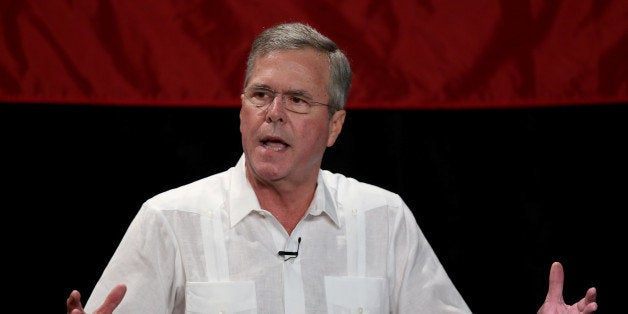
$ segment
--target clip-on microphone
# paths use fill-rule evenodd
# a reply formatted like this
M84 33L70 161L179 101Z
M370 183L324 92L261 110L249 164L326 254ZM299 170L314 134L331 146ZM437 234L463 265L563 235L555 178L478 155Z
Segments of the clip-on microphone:
M280 251L279 250L278 255L282 256L293 255L289 257L284 259L284 261L286 261L292 258L296 258L298 256L299 246L300 248L301 237L298 238L298 243L297 250L293 252L291 251Z

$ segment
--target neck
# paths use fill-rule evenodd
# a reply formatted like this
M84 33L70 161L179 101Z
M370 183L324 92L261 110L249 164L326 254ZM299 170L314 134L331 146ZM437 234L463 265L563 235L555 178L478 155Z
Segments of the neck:
M317 176L314 176L312 180L307 180L298 184L292 184L285 182L271 182L269 183L258 180L247 171L247 177L256 195L261 207L273 214L283 227L290 234L307 211L311 203L314 196L317 184Z

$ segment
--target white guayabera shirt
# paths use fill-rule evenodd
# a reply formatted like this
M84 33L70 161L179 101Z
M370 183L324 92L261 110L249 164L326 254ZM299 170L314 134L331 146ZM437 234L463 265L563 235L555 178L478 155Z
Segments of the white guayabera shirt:
M470 313L469 308L451 281L417 224L412 213L398 195L374 186L323 170L319 172L318 185L310 208L290 236L271 213L261 208L255 194L245 176L244 155L235 166L226 171L160 194L146 201L134 219L94 289L86 305L88 313L97 308L116 284L125 283L129 289L115 313L414 313ZM299 256L286 260L277 251L298 251Z

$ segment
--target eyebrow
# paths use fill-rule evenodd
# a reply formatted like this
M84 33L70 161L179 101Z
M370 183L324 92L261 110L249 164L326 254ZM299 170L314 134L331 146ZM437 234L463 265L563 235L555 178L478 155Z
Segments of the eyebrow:
M296 96L301 96L305 98L313 99L313 97L311 94L304 90L288 90L280 93ZM262 89L274 92L274 93L278 93L278 91L265 84L253 84L249 87L253 88Z

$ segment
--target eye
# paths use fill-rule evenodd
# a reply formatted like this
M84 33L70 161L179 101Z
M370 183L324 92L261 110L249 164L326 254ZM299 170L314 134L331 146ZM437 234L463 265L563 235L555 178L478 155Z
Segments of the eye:
M250 93L250 97L252 98L262 100L275 98L272 96L272 92L264 90L252 90Z
M288 97L288 100L295 105L306 106L304 105L309 105L309 102L305 99L301 97L292 95Z

